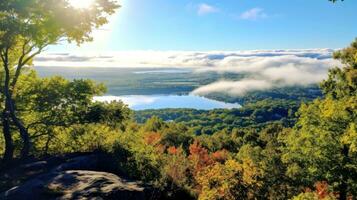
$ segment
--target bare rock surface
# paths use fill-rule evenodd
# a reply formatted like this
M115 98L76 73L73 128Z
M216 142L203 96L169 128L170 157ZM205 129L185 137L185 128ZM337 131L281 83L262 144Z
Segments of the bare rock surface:
M42 175L34 179L28 181L22 185L9 190L2 195L0 199L20 199L18 200L27 199L83 199L113 199L138 200L145 199L144 188L140 187L134 182L128 182L111 173L80 170L69 170L71 171L54 172Z
M88 155L71 158L61 163L50 166L47 161L39 161L20 166L8 175L6 179L12 179L15 174L22 176L25 174L32 173L36 176L29 176L30 178L14 187L0 194L0 200L33 200L52 199L67 200L71 199L75 200L94 199L100 199L109 200L113 199L118 200L140 200L145 199L145 188L140 186L138 182L131 182L119 177L114 174L106 172L101 172L101 165L109 162L103 162L104 156L96 153L91 155Z

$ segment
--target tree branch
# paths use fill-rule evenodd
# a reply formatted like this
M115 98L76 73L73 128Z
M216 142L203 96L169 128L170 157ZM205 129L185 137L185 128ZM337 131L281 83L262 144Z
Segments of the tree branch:
M27 45L29 42L29 40L26 40L23 45L22 48L22 54L19 59L18 62L18 63L22 63L23 58L25 57L27 53L26 54L25 49ZM35 46L31 46L29 51L32 51L32 48Z
M18 63L14 77L12 82L11 85L12 90L14 90L15 87L21 72L22 67L37 55L41 53L44 47L48 45L44 45L38 48L38 50L29 56L24 60L23 60L27 54L29 54L35 47L35 45L34 45L30 47L28 51L25 52L23 47L23 52L18 62ZM28 44L24 44L24 46L26 45Z

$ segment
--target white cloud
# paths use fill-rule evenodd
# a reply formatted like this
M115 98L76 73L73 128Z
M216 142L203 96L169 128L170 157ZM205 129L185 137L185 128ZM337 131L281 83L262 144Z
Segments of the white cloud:
M240 96L245 94L250 91L265 90L269 89L273 87L272 83L269 82L265 80L244 79L240 81L222 81L214 82L214 83L203 86L193 91L192 94L197 95L204 95L216 92L224 93L235 96Z
M204 15L212 13L216 13L219 12L219 9L211 5L204 3L200 4L199 3L197 10L197 14L200 15Z
M320 59L304 57L298 57L295 55L284 55L286 56L268 57L254 57L237 59L239 58L230 58L227 62L223 61L221 67L205 68L197 69L201 72L208 71L242 73L247 74L249 78L237 81L231 81L221 80L205 86L203 86L191 92L196 95L205 95L210 93L221 92L234 96L241 96L252 91L259 91L290 86L306 86L310 84L315 84L326 78L328 70L333 66L341 64L332 59Z
M35 59L35 66L56 66L79 67L136 67L159 68L168 68L172 67L179 68L197 73L204 73L210 71L219 73L223 73L227 72L239 74L245 74L246 79L238 81L221 80L217 82L197 89L194 94L206 94L211 92L224 91L232 95L241 95L249 91L263 90L275 87L280 87L296 85L305 85L317 83L327 77L328 69L341 64L332 58L333 49L307 49L305 50L264 50L242 51L209 51L205 52L187 51L133 51L109 52L100 54L94 53L54 53L42 54Z
M220 64L215 64L216 67L208 67L197 69L201 72L208 71L242 73L247 74L249 78L238 81L227 81L223 80L198 88L192 93L198 95L203 95L216 92L222 92L234 96L240 96L252 91L258 91L289 86L305 86L311 84L315 84L326 78L329 69L334 66L338 66L341 64L331 58L325 58L326 55L320 54L321 58L317 58L308 53L306 54L300 52L300 53L288 55L264 56L258 56L238 57L232 56L219 61Z
M268 16L264 11L264 9L260 8L253 8L244 12L240 15L240 19L247 20L255 20L267 18Z
M278 66L282 66L288 63L293 63L297 65L324 65L326 61L330 60L333 50L329 49L309 49L307 50L264 50L242 51L153 51L129 51L107 52L98 53L96 52L52 53L43 53L35 59L35 66L57 66L80 67L149 67L164 68L174 66L192 68L199 70L230 71L237 72L253 72L273 65Z

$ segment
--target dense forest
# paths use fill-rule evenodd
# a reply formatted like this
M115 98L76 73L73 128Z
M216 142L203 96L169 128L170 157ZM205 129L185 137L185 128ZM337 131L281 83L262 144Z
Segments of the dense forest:
M94 102L92 97L104 94L106 87L91 80L68 80L59 76L44 78L39 77L31 67L33 58L45 48L63 38L79 44L91 40L89 34L94 27L98 27L106 23L106 16L112 14L118 5L110 1L103 0L90 12L72 12L64 0L39 1L31 0L29 4L24 1L0 1L0 49L1 61L0 78L1 86L0 101L2 133L0 139L1 171L14 167L23 162L54 156L85 152L100 152L110 156L113 160L105 164L110 166L113 172L144 183L153 190L152 199L194 199L209 200L218 199L284 199L305 200L356 199L357 192L357 39L348 47L334 53L334 58L340 61L341 65L331 69L328 78L320 83L320 89L313 98L299 97L297 92L286 92L287 97L294 95L298 97L260 99L248 102L238 109L220 109L208 111L188 109L150 110L134 112L121 102ZM0 174L0 193L19 183L5 178ZM279 92L278 88L271 92Z
M167 122L174 122L179 123L191 128L195 133L197 135L205 134L210 135L218 131L225 129L231 131L234 129L251 129L260 130L268 125L277 123L287 127L292 127L296 120L295 114L299 107L301 101L283 100L284 99L277 100L269 99L262 100L254 103L247 103L242 108L236 109L223 109L207 110L185 109L165 109L151 110L135 111L134 116L137 122L144 123L154 115Z
M121 102L104 103L92 102L91 97L105 92L105 87L88 80L77 80L69 81L59 77L39 79L34 71L28 70L19 78L15 99L17 103L18 115L23 119L31 139L30 155L38 157L46 155L57 155L78 152L104 151L116 157L116 162L111 164L116 166L119 174L125 174L135 179L139 179L149 183L160 191L160 198L241 199L285 199L294 197L294 199L347 199L356 195L356 107L356 66L357 40L350 47L335 53L335 58L341 60L345 67L332 69L327 80L321 83L321 88L325 96L299 105L295 102L267 100L245 105L241 109L204 111L184 109L173 110L143 111L137 116L139 123L135 122L134 114ZM23 143L16 130L12 127L12 138L14 142L14 156L20 156Z

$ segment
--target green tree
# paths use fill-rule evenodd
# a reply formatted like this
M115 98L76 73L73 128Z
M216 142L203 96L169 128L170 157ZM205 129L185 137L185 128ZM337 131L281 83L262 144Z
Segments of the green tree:
M124 129L128 120L131 118L131 112L129 108L121 102L93 102L93 97L104 94L107 88L102 84L97 84L93 81L89 80L67 80L61 77L39 78L33 70L23 72L18 81L18 89L14 91L13 97L17 104L17 114L23 121L33 144L31 150L36 155L46 154L55 150L48 151L53 144L62 138L70 138L63 135L67 133L75 134L78 128L70 128L73 126L93 127L97 124L112 129ZM67 127L73 131L66 131ZM56 151L60 152L61 148ZM78 134L82 134L80 130Z
M31 139L33 140L35 146L38 147L36 143L40 143L45 140L44 153L47 153L48 148L52 141L56 139L57 130L61 127L63 128L72 126L78 124L82 125L100 123L115 128L122 128L124 124L130 117L130 110L121 102L102 103L98 102L93 102L93 96L102 95L105 91L105 87L101 84L97 84L90 80L74 80L70 81L61 77L39 78L35 75L35 72L30 72L30 74L25 74L21 76L18 85L21 89L14 92L14 97L17 104L19 116L24 120Z
M250 143L243 145L236 156L237 160L249 159L257 166L262 170L261 177L260 175L259 179L262 183L261 187L254 192L255 197L259 199L288 199L295 194L299 193L298 189L295 189L293 182L285 174L286 166L281 160L281 154L282 156L281 148L283 145L279 138L283 135L289 130L285 128L279 124L273 124L264 129L259 133L258 144L253 145Z
M166 127L167 127L167 125L163 120L156 116L152 116L151 118L147 120L143 127L143 130L147 132L156 132Z
M126 127L126 122L130 119L132 115L132 111L128 108L128 106L121 101L113 101L111 102L97 102L93 103L92 102L90 106L88 106L87 111L84 116L84 120L83 121L87 123L102 123L114 128L118 128L124 131Z
M245 160L241 163L231 159L222 164L220 163L216 163L201 170L195 177L196 180L201 188L198 199L201 200L219 200L223 199L227 200L242 199L254 199L252 198L254 190L258 189L261 184L257 178L260 174L261 170L255 166L250 160Z
M357 39L349 47L335 53L334 57L339 60L344 64L344 68L335 68L330 71L329 78L322 83L322 88L326 98L316 100L309 104L302 106L299 111L300 117L294 129L286 138L285 142L287 151L283 157L284 162L289 164L287 173L291 176L298 177L302 185L312 185L318 181L326 181L333 186L335 190L339 192L339 199L345 200L348 194L357 196L357 185L355 181L357 176L357 154L356 150L357 132L357 65Z
M60 41L76 42L78 44L92 40L90 34L94 28L98 28L107 22L107 16L113 14L118 5L112 0L96 0L94 4L86 10L82 9L76 9L70 4L68 0L4 0L0 2L0 50L1 64L4 71L3 88L4 99L5 103L2 115L4 137L6 141L6 148L4 160L11 160L13 156L13 147L10 129L10 124L13 123L17 128L23 141L23 147L21 153L21 157L26 157L29 153L31 143L29 135L22 120L17 116L15 103L13 95L17 85L18 79L24 66L30 65L34 57L39 54L49 45L55 44Z

